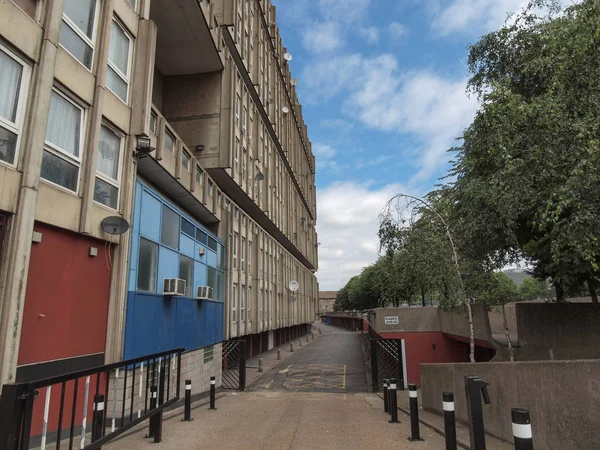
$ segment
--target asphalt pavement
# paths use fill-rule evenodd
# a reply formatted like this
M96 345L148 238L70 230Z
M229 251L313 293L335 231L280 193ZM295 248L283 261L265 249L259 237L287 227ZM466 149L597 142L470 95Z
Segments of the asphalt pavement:
M322 335L308 346L299 347L296 339L295 344L295 352L281 364L272 368L247 390L256 392L266 390L273 391L337 393L360 392L367 392L367 385L365 371L361 349L361 333L354 332L318 323L317 328L321 329Z

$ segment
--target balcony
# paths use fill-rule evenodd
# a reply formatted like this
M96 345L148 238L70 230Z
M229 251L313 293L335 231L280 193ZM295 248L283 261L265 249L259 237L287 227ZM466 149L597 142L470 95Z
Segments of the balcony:
M223 68L221 57L216 46L218 29L211 19L212 4L196 0L153 0L151 5L150 18L157 26L156 65L162 74L166 76L177 75L185 75L217 71Z

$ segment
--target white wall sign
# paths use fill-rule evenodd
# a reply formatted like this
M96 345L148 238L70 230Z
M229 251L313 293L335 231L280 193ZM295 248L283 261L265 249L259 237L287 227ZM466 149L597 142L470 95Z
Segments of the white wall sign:
M386 316L385 319L385 325L398 325L399 323L399 317L397 316Z

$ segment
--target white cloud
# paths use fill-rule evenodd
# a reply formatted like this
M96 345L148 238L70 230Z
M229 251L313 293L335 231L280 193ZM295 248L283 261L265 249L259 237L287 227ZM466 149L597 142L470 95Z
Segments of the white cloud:
M329 145L323 144L315 144L311 147L316 158L324 160L328 160L333 158L337 154L336 150Z
M317 22L305 29L303 36L303 44L308 51L314 53L327 53L337 50L343 46L344 42L341 28L339 24L334 22Z
M359 274L363 268L375 262L378 257L379 240L377 235L378 225L378 216L385 205L396 193L404 192L400 184L392 184L375 189L370 185L345 182L331 185L324 189L318 191L318 220L317 224L318 238L321 243L319 250L319 269L317 276L321 290L337 290L353 276Z
M359 36L363 37L367 43L372 44L377 44L379 41L379 29L376 27L366 27L364 28L360 28L358 32Z
M388 31L392 39L396 40L401 38L407 35L409 32L408 28L404 25L400 23L396 22L393 22L388 25Z
M303 89L306 87L303 97L305 102L309 103L322 102L335 96L343 89L348 87L353 81L356 72L362 65L362 59L361 55L356 54L354 55L344 55L320 60L312 64L306 65L302 73Z

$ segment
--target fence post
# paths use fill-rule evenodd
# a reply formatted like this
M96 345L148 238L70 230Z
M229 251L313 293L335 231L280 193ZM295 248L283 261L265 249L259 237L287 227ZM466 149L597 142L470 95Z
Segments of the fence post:
M185 380L185 389L184 412L184 421L190 421L192 420L191 415L191 380Z
M410 405L411 427L411 436L407 439L410 441L421 441L423 440L420 436L418 412L418 393L416 384L409 384L409 399Z
M379 389L378 375L377 356L377 341L373 339L370 342L371 372L372 384L373 392L377 392Z
M211 410L215 410L217 409L215 404L216 402L215 392L216 390L216 383L215 376L211 376L210 379L210 405L209 409Z
M240 368L239 379L239 390L244 392L246 385L246 345L245 341L240 341L240 359L239 364Z
M390 387L388 390L390 397L389 409L390 407L391 418L390 423L400 423L398 419L397 398L397 389L396 380L397 379L393 378L389 380L390 382Z
M396 350L398 362L398 372L399 388L400 390L404 390L405 381L404 379L403 356L402 345L402 341L397 339L396 344Z
M388 394L388 379L384 379L383 382L383 387L382 392L383 390L384 404L384 412L389 413Z
M457 448L456 432L455 415L455 408L453 394L452 392L444 392L443 395L444 427L445 440L446 446L446 450L456 450Z
M162 430L163 414L163 410L161 409L154 417L155 421L154 422L154 432L153 430L154 443L160 443L162 439Z
M101 438L104 425L104 407L105 407L103 394L99 394L94 396L94 403L92 423L92 432L91 441L92 443Z
M151 395L150 404L150 410L156 409L157 405L157 387L158 386L154 385L150 388ZM154 436L155 428L155 424L156 416L151 416L149 419L149 432L147 437L152 437Z
M531 427L530 413L527 409L519 408L511 408L512 425L512 429L515 445L515 450L533 450L532 428Z
M25 410L25 401L23 398L27 391L24 385L15 385L5 384L2 389L2 395L0 398L0 448L20 448L20 435L21 427Z

